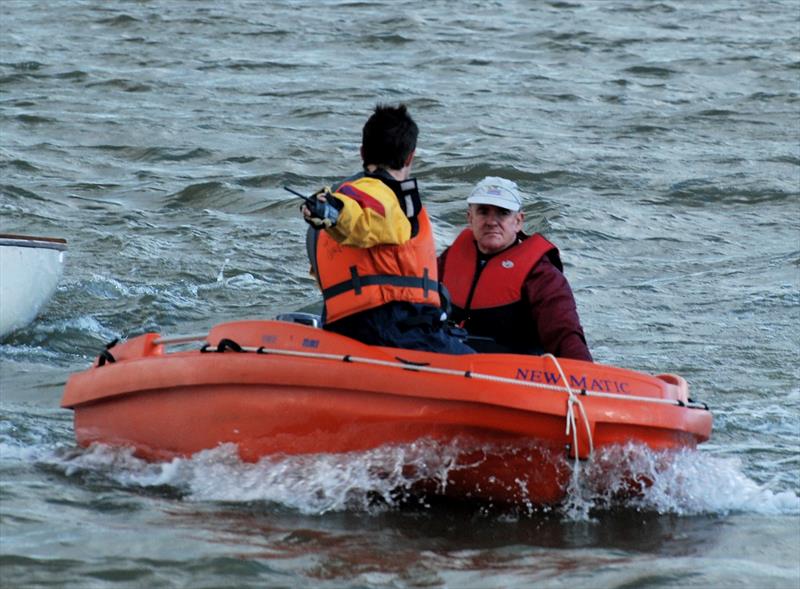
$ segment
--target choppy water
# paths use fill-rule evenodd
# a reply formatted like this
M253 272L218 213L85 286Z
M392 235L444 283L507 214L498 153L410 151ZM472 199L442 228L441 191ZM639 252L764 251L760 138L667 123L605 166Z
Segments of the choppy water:
M532 587L798 587L800 579L800 8L795 0L473 2L391 2L25 1L0 2L0 231L62 237L70 242L65 274L53 301L37 321L0 342L0 583L5 587ZM715 412L714 435L698 452L676 455L666 470L650 455L656 484L637 502L619 504L591 492L591 467L583 484L561 508L509 514L431 504L405 510L369 502L394 483L371 475L370 465L436 458L424 444L361 455L241 464L226 447L166 465L148 465L120 451L75 449L70 414L57 408L65 378L86 366L106 341L151 329L167 334L201 332L220 320L272 316L317 300L304 257L304 225L284 184L309 191L357 170L360 128L376 101L407 102L421 128L416 171L435 224L440 249L456 235L463 221L465 192L489 173L514 178L531 197L526 206L528 230L540 230L560 246L596 360L651 372L677 372Z

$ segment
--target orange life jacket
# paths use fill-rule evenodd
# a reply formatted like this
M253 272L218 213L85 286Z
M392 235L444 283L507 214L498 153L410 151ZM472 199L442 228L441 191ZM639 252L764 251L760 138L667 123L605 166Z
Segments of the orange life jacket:
M438 292L436 253L432 228L426 210L420 207L412 221L416 231L408 241L399 245L381 245L365 248L341 245L324 231L316 232L316 244L312 243L309 249L325 304L325 322L332 322L350 315L394 301L428 304L439 308L440 300Z
M539 234L534 234L521 242L489 259L482 269L478 269L478 252L471 229L465 229L448 249L442 273L442 281L448 290L454 306L466 311L508 306L520 301L524 282L529 273L545 254L561 271L562 267L556 246ZM482 288L477 288L479 281Z

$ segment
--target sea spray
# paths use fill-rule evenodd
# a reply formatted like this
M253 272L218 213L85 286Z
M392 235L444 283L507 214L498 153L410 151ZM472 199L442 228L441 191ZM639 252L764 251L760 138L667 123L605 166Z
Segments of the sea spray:
M67 477L88 469L125 487L158 489L168 487L187 501L258 502L281 505L309 515L348 511L366 512L411 506L429 508L433 499L446 491L448 479L459 469L458 456L464 450L459 442L444 444L425 439L409 444L385 446L362 452L267 457L255 463L241 462L232 444L162 463L149 463L134 457L131 449L115 449L95 444L84 450L43 450L33 457L29 451L24 458L60 467ZM603 448L582 464L579 476L571 478L564 502L554 506L536 505L522 495L518 505L489 505L489 511L505 513L510 509L521 517L554 510L567 520L586 521L599 512L627 509L683 516L733 513L800 514L800 498L790 491L776 492L746 477L738 460L690 450L657 452L635 444ZM524 487L526 473L520 473L519 485ZM488 505L475 505L485 512ZM497 453L496 446L486 450Z
M656 451L639 444L630 443L603 448L582 465L579 477L571 479L567 499L562 507L564 514L571 519L589 519L592 512L625 508L686 516L705 514L727 514L733 512L743 512L767 514L800 514L800 497L789 491L776 492L753 481L744 474L741 461L737 458L720 457L704 451L683 449L678 450Z

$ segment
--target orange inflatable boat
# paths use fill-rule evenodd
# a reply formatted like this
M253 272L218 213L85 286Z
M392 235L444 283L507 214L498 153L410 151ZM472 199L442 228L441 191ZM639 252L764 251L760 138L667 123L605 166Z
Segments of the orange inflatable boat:
M436 487L447 496L505 503L554 503L564 498L573 460L582 460L601 447L636 442L657 450L695 447L710 437L713 418L706 405L689 400L686 380L670 373L654 376L620 368L546 356L487 354L455 356L400 349L373 347L312 326L278 320L233 322L217 325L207 335L167 338L153 332L127 340L104 351L92 367L68 378L61 406L73 410L75 434L80 446L96 443L132 446L138 456L150 460L165 460L234 442L243 461L256 461L265 456L362 451L388 444L403 444L426 438L460 447L458 463ZM185 350L192 340L206 341L202 349ZM168 352L166 348L180 344L183 349Z

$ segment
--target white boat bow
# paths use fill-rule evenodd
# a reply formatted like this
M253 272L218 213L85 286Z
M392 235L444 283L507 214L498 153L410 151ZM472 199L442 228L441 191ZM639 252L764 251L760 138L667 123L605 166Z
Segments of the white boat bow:
M5 234L0 234L0 338L30 323L54 294L63 270L65 252L67 245L65 239Z

